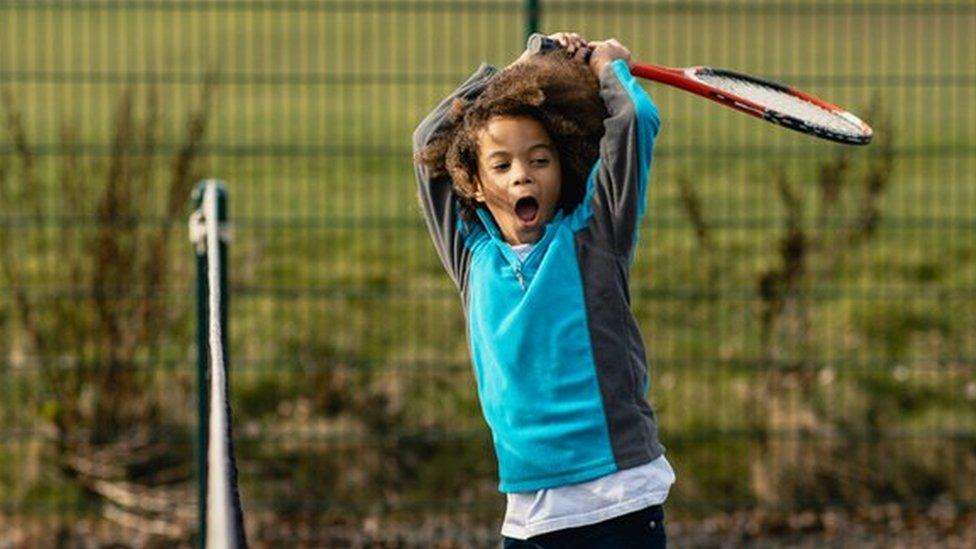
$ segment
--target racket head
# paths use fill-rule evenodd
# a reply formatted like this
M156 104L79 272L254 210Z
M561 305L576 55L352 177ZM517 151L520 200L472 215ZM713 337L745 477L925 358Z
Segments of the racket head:
M840 143L855 145L865 145L871 142L874 133L871 127L852 113L810 94L780 83L728 70L708 67L691 67L683 70L684 76L707 87L709 98L771 122L793 130Z

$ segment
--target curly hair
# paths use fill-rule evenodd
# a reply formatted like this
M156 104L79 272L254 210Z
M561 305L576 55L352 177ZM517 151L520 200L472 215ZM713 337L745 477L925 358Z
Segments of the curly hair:
M562 183L559 205L567 214L583 200L587 175L599 154L599 143L604 131L603 120L609 115L599 93L599 81L586 65L574 60L563 50L554 50L513 65L495 75L483 92L474 100L455 99L445 128L416 155L416 161L426 166L436 175L449 174L461 206L460 214L466 219L471 219L477 206L475 194L478 189L478 133L485 128L493 116L526 116L538 120L555 145L560 160Z

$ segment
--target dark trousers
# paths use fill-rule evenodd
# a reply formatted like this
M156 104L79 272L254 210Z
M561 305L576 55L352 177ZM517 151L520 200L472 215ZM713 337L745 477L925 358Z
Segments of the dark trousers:
M555 531L535 536L526 540L520 540L503 537L503 549L658 549L666 547L666 539L663 508L660 504L595 524Z

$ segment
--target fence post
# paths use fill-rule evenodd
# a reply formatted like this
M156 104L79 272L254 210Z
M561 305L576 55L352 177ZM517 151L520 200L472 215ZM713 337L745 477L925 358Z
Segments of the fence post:
M540 0L525 0L526 24L526 31L525 35L526 39L533 33L539 32L540 6Z
M213 184L217 186L217 210L218 226L223 230L227 225L227 194L225 182L209 179L198 182L192 191L191 199L194 209L189 221L190 239L194 246L197 278L196 291L197 331L197 381L198 415L196 448L197 474L198 547L205 548L206 532L206 513L207 463L209 400L209 303L206 234L203 215L203 196L208 185ZM220 318L225 358L227 354L227 310L229 298L227 290L227 240L221 237L219 248L221 305Z

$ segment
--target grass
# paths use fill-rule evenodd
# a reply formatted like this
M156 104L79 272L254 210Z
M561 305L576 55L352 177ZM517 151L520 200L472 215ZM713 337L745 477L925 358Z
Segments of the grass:
M936 6L909 13L840 3L830 12L808 13L799 3L771 4L758 16L750 9L687 10L652 3L636 12L555 7L544 16L546 29L577 28L592 36L614 35L633 47L635 58L677 66L707 63L790 81L863 114L874 100L892 121L875 146L849 151L852 172L837 207L821 219L820 167L843 149L778 129L661 86L646 84L664 116L633 279L633 302L653 369L651 394L680 480L672 499L675 509L694 510L761 505L771 508L906 498L914 491L972 505L972 434L976 429L973 378L976 260L972 231L976 138L969 56L973 21ZM373 7L316 7L302 2L277 12L258 2L231 9L218 2L178 11L155 2L122 9L75 6L59 10L0 2L0 88L15 100L37 159L42 210L37 216L13 203L0 204L0 224L24 239L18 265L30 274L30 291L65 292L61 247L98 229L88 196L66 197L56 186L65 156L58 145L66 126L76 134L92 177L109 166L115 105L131 84L140 98L151 90L160 98L159 159L173 155L207 70L216 69L218 80L201 163L202 171L228 181L233 221L231 358L245 497L285 510L313 504L363 514L364 493L395 506L443 500L467 489L487 507L498 506L492 456L473 387L459 302L430 245L416 202L408 149L411 130L430 108L483 59L501 65L516 55L523 26L519 14L479 2L471 13L436 3L386 11ZM23 365L31 353L9 304L0 304L2 395L0 430L28 429L33 442L4 435L0 455L5 510L23 508L68 490L55 470L24 480L17 460L43 431L45 391L39 378ZM776 173L786 173L799 200L799 224L815 242L780 320L764 337L759 279L783 266L780 244L792 215L777 194ZM882 216L876 234L856 245L840 247L841 226L859 210L858 185L879 146L894 137L894 173L876 204ZM192 422L192 341L164 334L165 366L151 380L151 391L175 421ZM856 481L859 469L887 459L898 440L925 440L929 432L946 433L940 444L953 469L940 472L921 444L909 444L887 463L891 477ZM182 277L165 288L175 308L191 312L190 247L175 241L167 255ZM682 192L696 195L711 246L702 248ZM15 174L17 155L1 136L0 153ZM165 180L149 190L161 205ZM192 333L188 315L173 334Z

